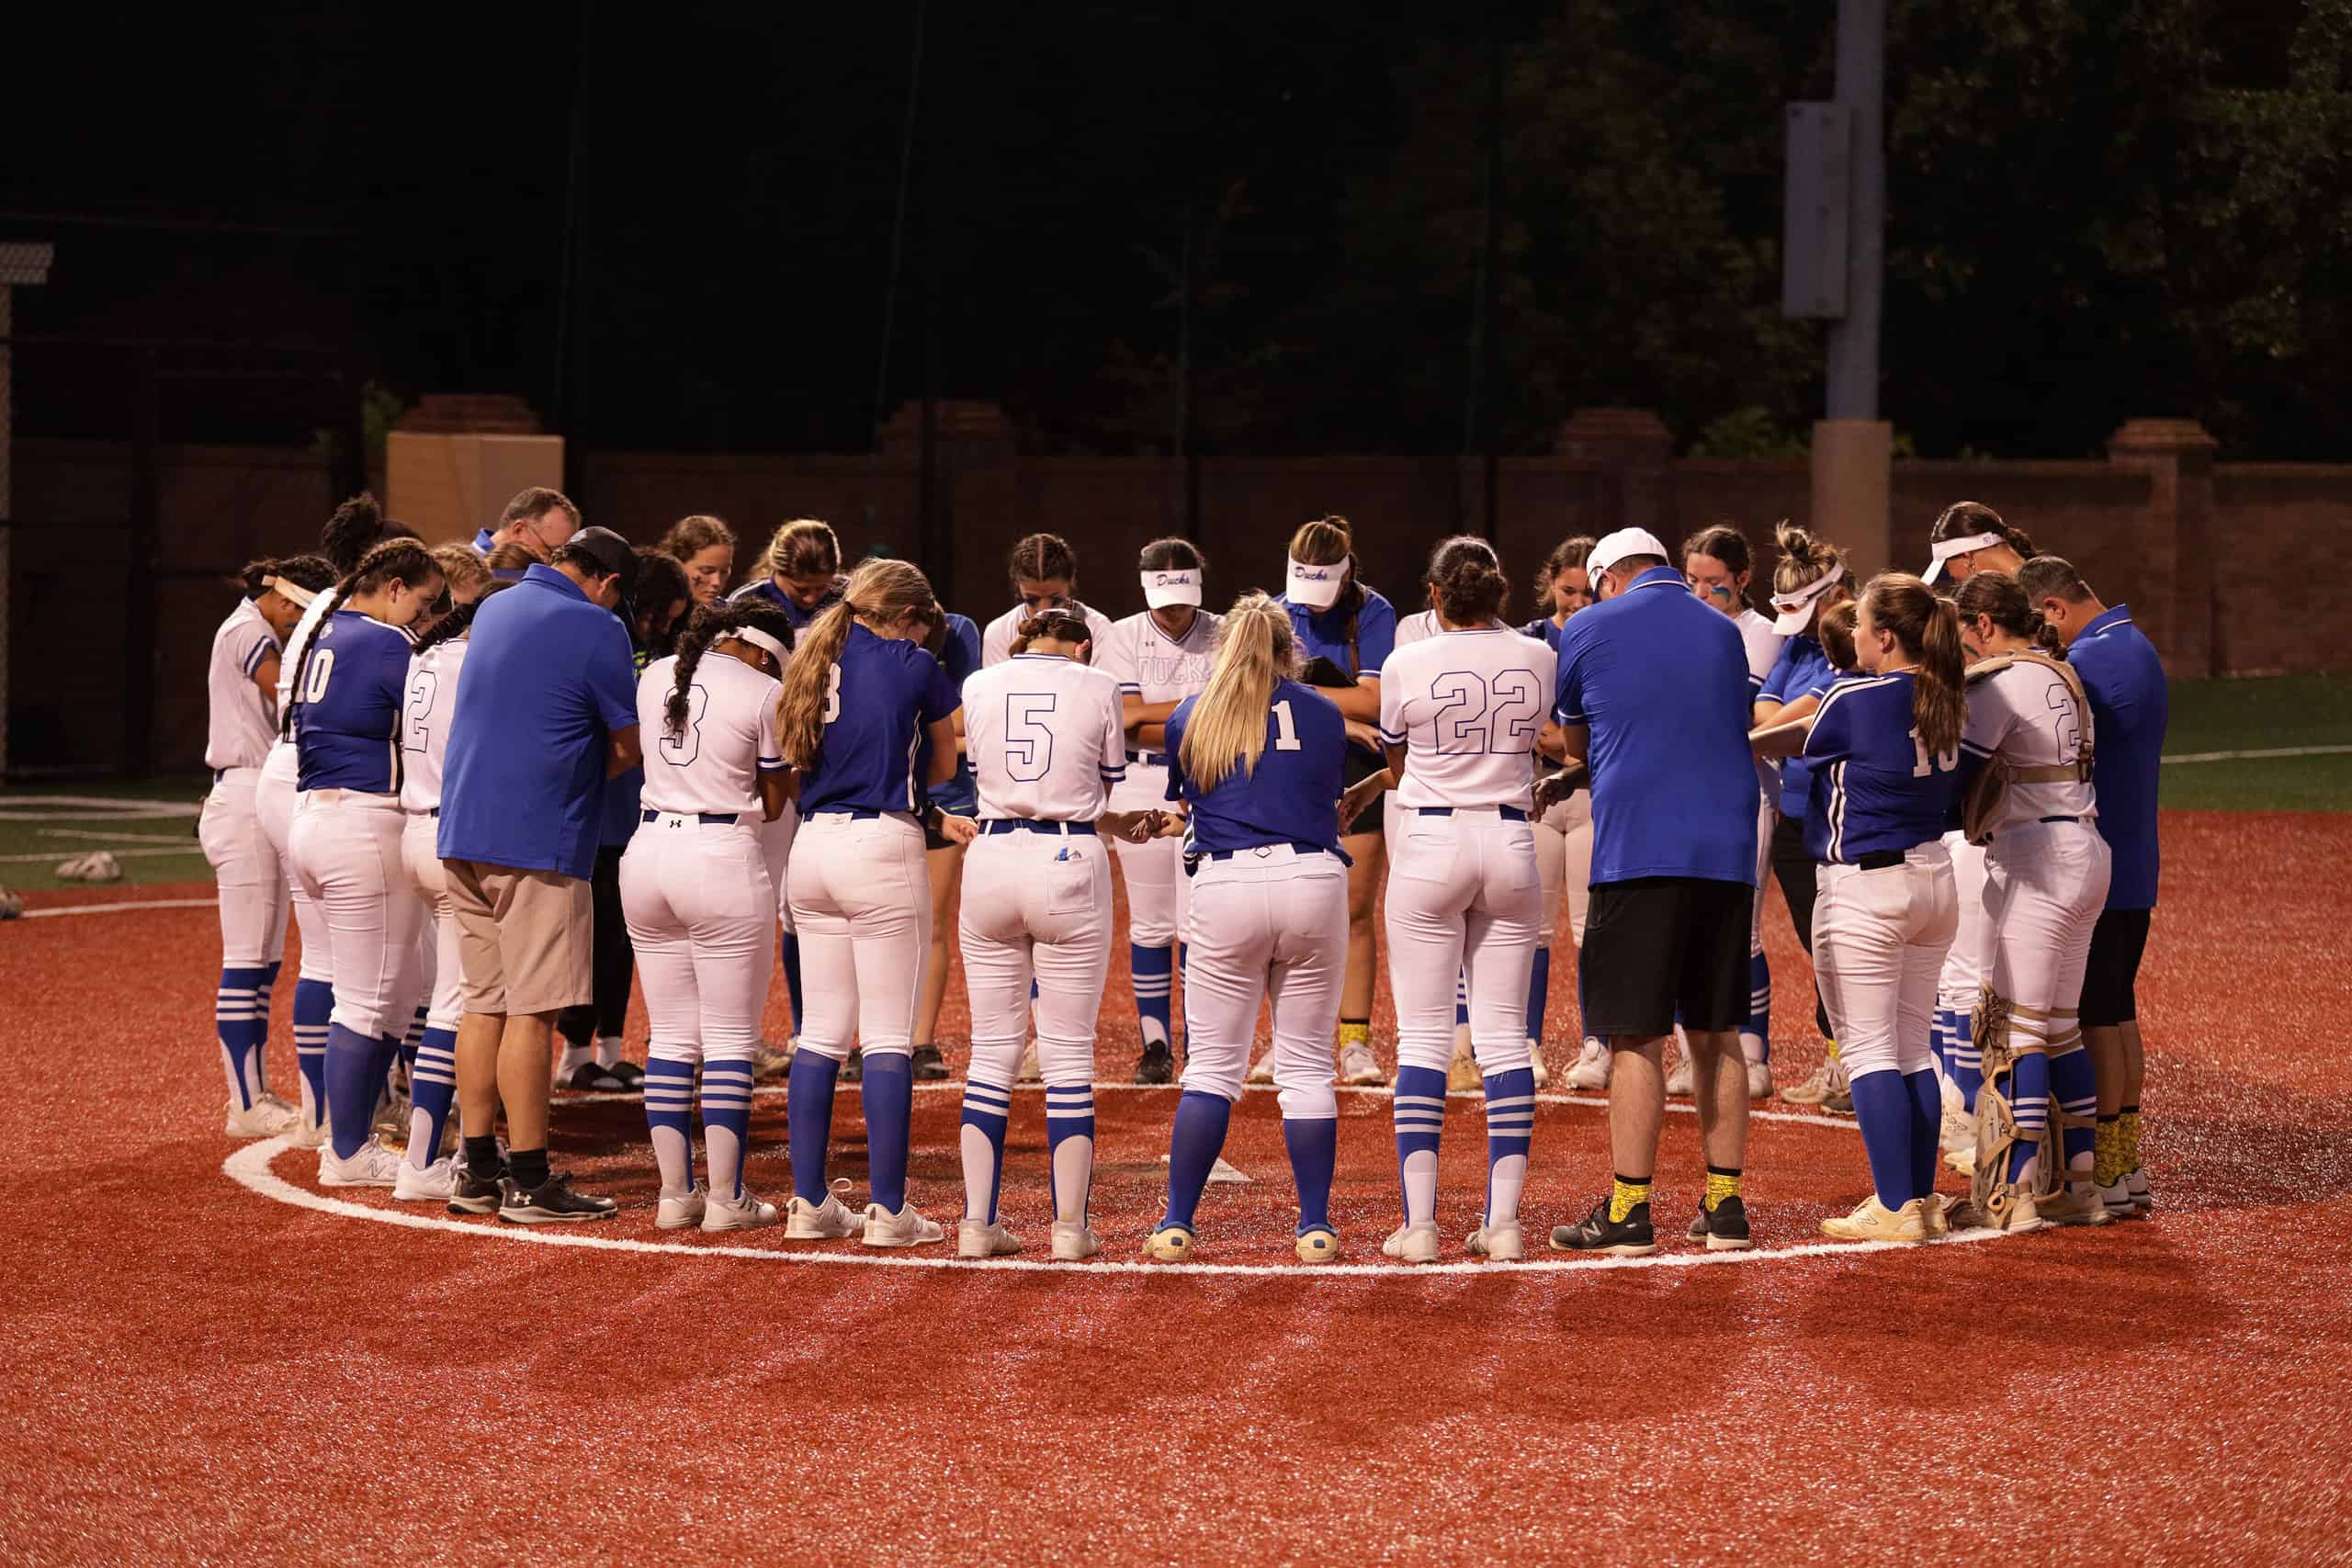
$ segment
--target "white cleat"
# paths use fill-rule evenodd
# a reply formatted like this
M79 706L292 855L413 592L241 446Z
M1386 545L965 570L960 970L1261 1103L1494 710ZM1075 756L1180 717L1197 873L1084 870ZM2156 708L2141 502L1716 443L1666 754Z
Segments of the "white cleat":
M1533 1084L1538 1090L1545 1089L1550 1081L1550 1072L1539 1042L1531 1038L1528 1042Z
M1250 1084L1263 1085L1272 1084L1273 1080L1273 1068L1274 1052L1271 1046L1250 1066L1245 1080Z
M1466 1250L1473 1256L1486 1258L1498 1261L1515 1261L1524 1258L1524 1247L1521 1228L1515 1221L1500 1224L1487 1224L1470 1234L1465 1242Z
M659 1198L655 1224L660 1230L677 1230L701 1225L707 1210L707 1189L698 1182L691 1185L688 1192L673 1196L665 1193Z
M706 1195L699 1227L707 1234L775 1226L781 1222L783 1215L777 1205L759 1200L748 1188L741 1188L738 1198L729 1199L711 1193Z
M1023 1084L1038 1083L1043 1081L1036 1040L1033 1037L1026 1043L1016 1072L1016 1082Z
M1385 1087L1388 1080L1367 1044L1359 1042L1351 1043L1342 1049L1339 1061L1339 1082L1350 1087ZM1272 1052L1263 1061L1267 1075L1266 1081L1272 1081Z
M1747 1079L1750 1101L1769 1100L1774 1090L1769 1065L1763 1061L1750 1060L1746 1063Z
M335 1156L331 1144L319 1149L318 1181L324 1187L395 1187L402 1162L401 1158L371 1139L364 1144L347 1161Z
M1021 1240L1001 1222L990 1223L966 1218L958 1222L957 1252L960 1258L978 1259L1014 1255L1023 1249Z
M1694 1092L1694 1070L1690 1058L1686 1054L1666 1076L1664 1082L1664 1091L1667 1096L1676 1098L1690 1098Z
M2126 1174L2125 1179L2134 1209L2143 1216L2153 1212L2154 1205L2152 1190L2143 1168L2135 1168Z
M1403 1224L1384 1241L1382 1248L1384 1256L1409 1264L1436 1263L1440 1258L1441 1242L1437 1225L1433 1220L1417 1224Z
M787 1240L842 1239L857 1233L860 1224L857 1214L842 1202L839 1194L849 1188L848 1179L838 1179L820 1204L811 1204L796 1195L786 1205Z
M2098 1186L2097 1190L2101 1201L2111 1220L2127 1220L2136 1217L2139 1212L2133 1203L2128 1178L2120 1178L2115 1183Z
M392 1194L397 1202L446 1202L456 1194L457 1174L454 1159L443 1157L420 1169L401 1158Z
M1051 1256L1057 1261L1079 1261L1093 1257L1103 1249L1101 1239L1091 1228L1083 1224L1066 1224L1057 1221L1052 1227Z
M300 1110L274 1095L263 1094L250 1107L239 1108L233 1100L227 1102L224 1123L224 1136L241 1139L255 1139L289 1134L296 1131L300 1122Z
M940 1242L945 1238L943 1228L919 1213L909 1201L900 1211L893 1214L877 1203L870 1203L865 1210L862 1242L868 1247L910 1247Z
M323 1115L315 1122L305 1120L298 1109L294 1124L288 1134L291 1147L306 1149L319 1149L327 1146L330 1141L330 1133Z
M1567 1070L1564 1082L1568 1089L1588 1092L1604 1091L1610 1087L1611 1054L1606 1045L1597 1038L1589 1036L1584 1039L1577 1060Z

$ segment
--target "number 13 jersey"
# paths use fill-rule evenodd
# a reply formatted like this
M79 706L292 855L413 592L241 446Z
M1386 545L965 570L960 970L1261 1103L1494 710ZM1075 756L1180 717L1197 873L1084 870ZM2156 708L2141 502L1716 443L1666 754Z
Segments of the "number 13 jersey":
M1124 778L1125 746L1119 683L1114 676L1062 656L1023 653L1010 657L970 676L964 686L966 750L975 773L981 818L1091 822L1102 815L1110 787Z
M1381 738L1385 745L1406 747L1409 756L1396 795L1402 808L1531 806L1534 747L1555 685L1557 655L1547 644L1505 627L1445 631L1398 648L1381 668Z

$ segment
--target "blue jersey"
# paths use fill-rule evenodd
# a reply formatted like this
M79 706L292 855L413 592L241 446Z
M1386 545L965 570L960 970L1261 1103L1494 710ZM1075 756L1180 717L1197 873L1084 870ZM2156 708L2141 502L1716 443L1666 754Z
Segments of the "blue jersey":
M2168 722L2168 688L2159 654L2133 623L2127 605L2118 604L2091 621L2067 649L2067 660L2082 682L2092 710L2097 826L2110 848L2113 867L2106 908L2128 910L2153 909L2157 898L2160 864L2156 805L2161 755Z
M1810 765L1810 807L1804 816L1806 851L1817 863L1853 864L1869 853L1904 852L1942 836L1956 807L1961 786L1958 748L1931 755L1916 735L1914 676L1907 671L1841 679L1831 685L1816 713L1803 754Z
M1237 767L1204 794L1186 775L1180 754L1185 728L1200 699L1197 695L1182 700L1167 721L1168 799L1186 801L1191 814L1193 848L1201 852L1239 851L1272 845L1312 846L1340 856L1337 807L1341 793L1347 740L1344 721L1336 705L1311 687L1285 679L1276 683L1268 713L1265 748L1253 773L1245 774Z
M1543 641L1556 653L1565 628L1547 615L1530 622L1520 628L1521 635Z
M1808 632L1789 637L1771 670L1755 694L1756 701L1773 700L1785 705L1838 679L1840 673L1831 662L1819 641ZM1810 800L1810 770L1803 759L1792 758L1781 763L1779 807L1784 817L1803 818Z
M922 802L913 770L924 726L953 715L960 700L942 664L915 642L881 637L854 622L828 681L820 750L801 785L797 805L804 817L825 811L916 811Z
M294 698L300 791L332 788L397 795L401 779L398 739L400 717L404 706L412 644L405 633L353 610L342 610L328 618L314 635Z
M780 609L790 623L796 634L803 632L814 618L842 600L846 579L838 579L813 608L804 609L787 594L778 588L772 575L763 577L739 589L728 597L730 603L749 599L763 601Z
M1396 615L1391 604L1379 592L1363 587L1362 604L1352 615L1339 606L1318 612L1278 598L1290 616L1302 660L1325 657L1351 675L1377 674L1396 647Z
M1572 616L1561 637L1556 716L1562 725L1588 727L1594 835L1591 885L1667 875L1755 885L1758 777L1748 739L1750 687L1745 644L1734 622L1698 599L1673 568L1645 570L1623 592Z
M981 668L981 639L978 626L968 618L950 612L946 616L947 636L939 658L960 706L964 681ZM978 812L976 780L968 760L959 754L955 777L929 790L930 799L945 811L969 816ZM927 777L930 756L927 735L919 745L915 772L918 778Z

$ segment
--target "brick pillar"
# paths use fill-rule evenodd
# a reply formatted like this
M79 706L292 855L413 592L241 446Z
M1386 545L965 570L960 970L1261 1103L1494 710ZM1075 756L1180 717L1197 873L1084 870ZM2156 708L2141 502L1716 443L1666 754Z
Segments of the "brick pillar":
M1621 408L1577 409L1560 427L1554 441L1556 455L1600 464L1608 477L1614 502L1606 527L1640 526L1666 538L1673 532L1673 508L1669 479L1674 437L1655 413L1647 410Z
M385 511L418 530L428 542L473 537L477 528L494 528L502 509L520 491L536 487L562 488L565 447L562 436L543 434L537 415L521 399L494 395L430 394L401 417L387 439Z
M2151 483L2149 512L2142 540L2152 580L2163 586L2156 604L2134 607L2134 618L2159 649L2168 671L2178 678L2214 674L2212 581L2214 578L2212 537L2214 439L2194 419L2139 418L2128 421L2109 439L2109 457L2113 467L2146 472Z

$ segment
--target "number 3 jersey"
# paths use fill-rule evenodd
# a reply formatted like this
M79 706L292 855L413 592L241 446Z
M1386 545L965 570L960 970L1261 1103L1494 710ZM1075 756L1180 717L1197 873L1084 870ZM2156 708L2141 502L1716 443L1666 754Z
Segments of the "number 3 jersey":
M803 779L798 803L803 818L826 811L913 812L921 808L921 791L912 773L923 727L951 716L961 702L942 664L915 642L879 637L862 624L853 624L828 678L821 738L816 758Z
M728 654L705 649L692 671L684 724L672 727L669 706L676 687L677 657L656 660L640 675L637 696L640 741L644 754L644 777L639 798L644 808L673 814L755 815L762 810L757 774L784 768L775 721L781 682Z
M1822 697L1803 755L1811 769L1805 829L1806 851L1820 864L1851 864L1872 853L1902 853L1941 837L1956 807L1960 789L1957 749L1931 754L1915 729L1913 676L1907 671L1839 680Z
M1406 747L1409 756L1396 795L1402 808L1531 806L1534 746L1555 689L1557 654L1544 643L1504 627L1444 631L1398 647L1382 667L1380 731L1385 745Z
M976 776L982 818L1025 818L1054 821L1091 821L1102 813L1110 786L1123 779L1126 756L1119 683L1114 676L1061 656L1023 653L984 669L967 679L963 691L967 750Z
M340 610L322 624L297 677L300 682L294 726L299 755L298 788L302 791L334 788L388 795L401 792L401 770L399 732L413 646L406 633L357 612Z
M439 643L413 656L410 664L401 740L404 770L400 800L405 812L436 811L442 804L442 772L450 720L455 709L458 681L469 643L463 637Z

